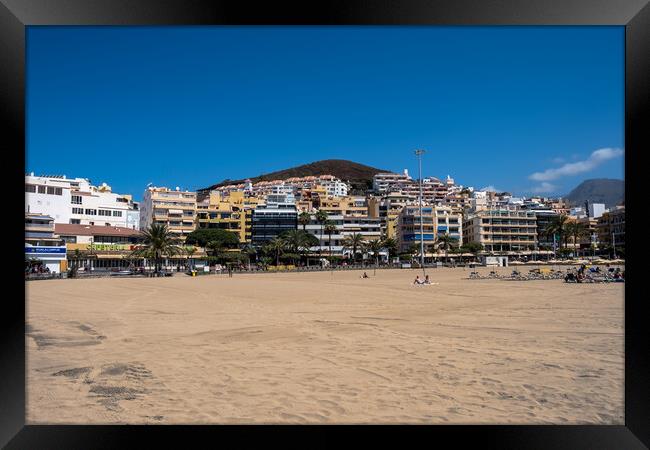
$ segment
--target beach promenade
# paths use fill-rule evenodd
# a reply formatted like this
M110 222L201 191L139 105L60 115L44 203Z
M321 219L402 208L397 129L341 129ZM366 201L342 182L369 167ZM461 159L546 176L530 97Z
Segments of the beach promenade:
M471 269L428 269L433 286L412 286L417 270L367 270L370 278L362 280L360 271L218 275L194 277L46 280L26 284L27 422L32 424L185 423L263 423L624 424L624 283L570 284L557 280L506 282L499 280L467 280Z

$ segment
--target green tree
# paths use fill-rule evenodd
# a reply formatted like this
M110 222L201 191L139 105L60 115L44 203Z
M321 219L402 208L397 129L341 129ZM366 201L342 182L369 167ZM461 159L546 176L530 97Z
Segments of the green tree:
M194 266L194 263L193 256L196 252L197 251L196 247L192 246L185 247L185 251L188 257L188 264L191 270Z
M583 223L575 222L570 222L565 225L565 231L567 235L571 237L576 251L575 255L577 256L577 252L580 246L580 239L583 237L588 235L588 228Z
M158 274L161 268L163 256L171 257L179 254L183 251L180 246L181 243L176 234L170 231L166 225L162 224L153 224L148 228L141 231L139 237L141 242L136 249L132 252L131 256L136 257L143 257L154 260L155 267L154 272Z
M267 253L275 255L276 266L279 266L280 255L285 252L286 248L286 243L283 238L276 237L269 241L265 244L264 248Z
M323 228L328 219L328 213L325 211L319 210L315 215L316 222L317 221L320 225L320 231L319 252L319 259L320 259L322 255L322 250L321 252L322 247L321 244L323 236Z
M201 247L207 247L210 242L217 242L219 247L230 249L239 247L239 234L227 230L216 228L201 228L191 232L187 237L185 243L188 245L197 245Z
M380 251L384 248L382 240L371 240L367 242L365 246L366 250L374 256L375 262L375 274L377 268L379 264L379 257Z
M358 233L353 233L353 234L346 236L343 241L343 246L345 249L352 250L352 258L355 263L357 259L357 251L363 248L364 244L365 244L365 240L362 234Z
M298 217L298 221L302 226L304 231L306 232L306 225L310 223L311 219L311 214L305 211L300 213Z
M303 255L308 253L311 247L318 245L318 239L313 235L303 230L290 230L281 234L280 236L285 242L286 248L289 253L292 254L294 259L299 258Z
M566 228L569 217L564 214L560 214L551 221L543 231L544 234L550 237L554 235L558 235L560 247L563 241L564 243L565 249L567 244L567 237Z
M458 239L451 237L448 233L445 234L437 237L436 242L436 246L443 249L445 253L445 259L448 259L448 251L453 247L458 246Z
M478 242L466 242L461 245L461 249L463 253L471 253L475 255L475 256L480 252L484 250L484 249L483 245Z
M328 235L329 253L330 259L332 255L332 248L331 235L335 233L337 229L335 223L329 220L325 222L324 228L324 232Z
M396 256L398 251L398 245L397 241L393 238L386 238L382 241L385 249L387 249L391 258Z

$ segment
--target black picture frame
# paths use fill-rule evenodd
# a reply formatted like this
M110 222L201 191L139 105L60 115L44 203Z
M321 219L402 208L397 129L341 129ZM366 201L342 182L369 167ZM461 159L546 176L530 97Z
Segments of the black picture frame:
M13 167L5 173L13 190L23 192L25 157L25 27L31 25L240 25L244 24L409 25L623 25L625 30L625 175L628 235L638 236L631 241L644 243L640 233L641 224L638 193L642 191L642 152L649 148L645 130L649 126L648 103L650 96L650 7L647 0L547 0L543 1L415 0L398 2L349 0L290 3L266 2L254 6L244 1L164 0L0 0L0 110L3 116L2 150L4 158L11 161ZM213 445L223 443L224 436L238 439L238 443L248 443L255 434L273 440L279 430L298 430L315 435L308 442L333 444L353 432L361 432L385 444L392 439L404 446L412 439L422 438L427 445L447 438L455 446L470 442L497 448L555 448L588 449L645 448L650 445L649 333L641 277L640 249L629 246L627 250L628 274L625 289L625 426L449 426L353 427L321 426L281 427L252 427L207 426L25 426L25 287L19 264L8 264L1 319L0 444L12 449L43 448L110 448L130 446L134 438L145 438L151 447L154 441L169 443L208 438ZM6 237L5 246L12 258L22 258L24 225L23 216L18 210L23 194L10 195L14 238ZM339 431L339 438L328 440L330 431Z

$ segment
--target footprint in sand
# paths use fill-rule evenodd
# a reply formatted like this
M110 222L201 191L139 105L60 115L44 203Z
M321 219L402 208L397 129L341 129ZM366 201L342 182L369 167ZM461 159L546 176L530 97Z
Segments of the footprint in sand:
M340 414L342 414L346 412L347 411L336 403L328 400L319 400L319 404L320 404L325 407L331 409Z

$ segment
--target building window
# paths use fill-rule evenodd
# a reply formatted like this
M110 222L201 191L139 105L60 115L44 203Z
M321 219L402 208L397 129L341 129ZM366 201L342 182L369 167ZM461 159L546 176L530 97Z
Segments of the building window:
M55 193L55 188L53 187L49 187L48 185L47 190L47 194L50 195L54 195Z
M70 224L80 224L80 219L70 219Z
M75 214L83 214L83 208L72 207L72 213Z
M112 215L115 217L122 217L122 211L114 211L113 210Z
M26 184L25 187L25 192L29 192L34 193L36 192L36 187L37 186L33 185Z
M85 214L88 215L97 215L97 211L93 209L85 209Z
M109 210L105 210L99 209L98 211L98 215L103 216L111 216L111 211Z
M38 193L41 194L45 194L46 192L46 186L38 186Z
M77 204L81 205L82 203L82 196L74 195L72 195L71 198L71 203L73 204Z
M55 188L55 195L61 196L62 194L62 188Z

